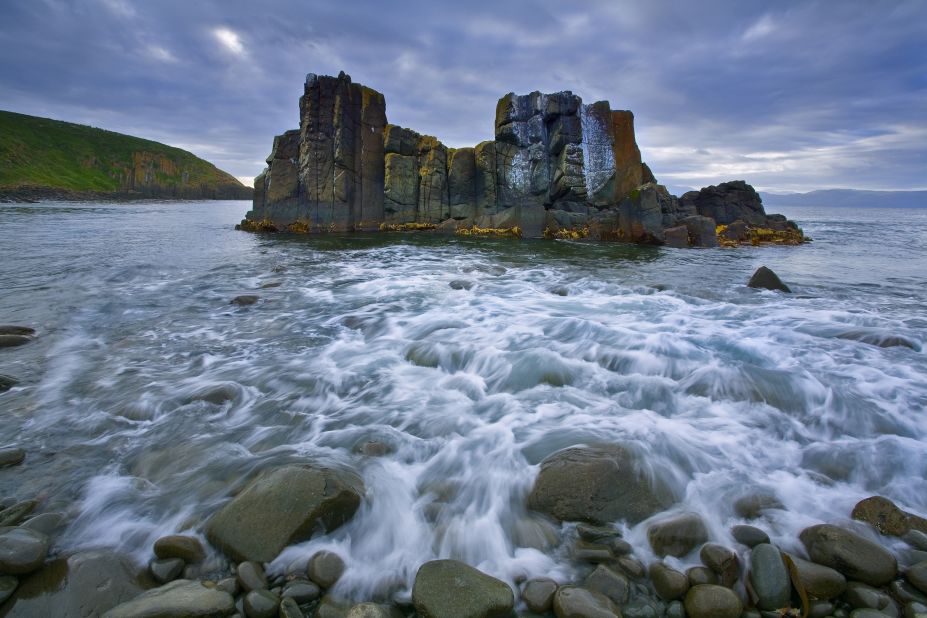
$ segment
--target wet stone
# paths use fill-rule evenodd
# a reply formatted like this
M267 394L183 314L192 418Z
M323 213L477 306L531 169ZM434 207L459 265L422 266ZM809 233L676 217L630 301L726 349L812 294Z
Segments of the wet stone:
M621 614L622 618L661 618L661 609L647 601L641 600L637 600L631 602L621 610Z
M902 603L917 602L927 604L927 597L918 590L904 580L895 580L890 584L889 589L893 597Z
M606 542L614 537L619 537L620 535L616 529L610 526L600 526L584 523L579 523L576 527L577 533L582 540L593 543L602 543Z
M230 303L231 304L239 306L249 306L253 305L258 302L260 297L256 295L239 295L231 300Z
M51 536L62 527L64 520L64 516L60 513L51 512L41 514L33 517L21 524L20 527L31 529L46 535Z
M701 517L692 513L684 513L652 524L647 531L647 536L651 547L658 556L669 555L679 557L685 556L697 546L705 543L708 539L708 532Z
M527 581L521 593L521 597L530 611L537 613L544 613L550 610L558 585L554 580L547 578L535 578Z
M915 602L910 602L905 605L903 613L904 618L927 618L927 604Z
M798 573L798 577L809 596L819 599L832 599L841 595L846 589L846 580L844 576L834 569L798 558L794 556L790 557Z
M7 334L0 334L0 348L12 347L16 347L30 343L34 338L25 335Z
M304 615L298 604L293 598L287 597L281 600L278 617L281 618L304 618Z
M871 609L856 609L849 613L849 618L884 618L888 617L891 618L892 614L887 614L877 610Z
M784 507L778 497L770 493L757 492L740 498L736 500L733 506L735 513L740 517L747 519L755 519L761 516L764 511L774 509L783 509Z
M573 586L562 586L555 595L553 605L555 615L559 618L620 618L621 614L618 608L605 596L596 592Z
M17 503L7 508L0 512L0 527L11 526L15 526L22 522L35 508L39 503L34 500L29 500Z
M894 602L889 595L878 589L860 582L849 582L847 588L844 599L854 608L869 608L882 611L892 607L884 613L889 613L894 609L894 615L898 615L897 608L894 607Z
M403 618L403 614L393 607L389 605L378 604L376 603L369 602L358 604L352 607L348 613L346 618Z
M747 525L737 525L731 528L731 534L737 542L751 548L762 543L769 543L770 539L766 532L753 526Z
M316 607L315 611L314 618L345 618L353 605L349 602L329 594L324 596Z
M740 598L730 589L722 586L704 585L699 585L690 588L686 595L685 602L686 612L689 618L739 618L743 608Z
M193 564L203 560L206 554L201 542L197 538L183 535L170 535L158 539L154 544L154 553L160 559L178 558L187 563Z
M35 336L36 332L34 328L14 325L0 325L0 335L15 335L31 337Z
M777 548L770 544L760 544L753 549L750 558L750 576L753 589L758 597L757 606L764 610L775 610L787 606L791 595L791 586L788 571Z
M639 579L643 577L646 573L646 567L638 560L628 556L617 559L616 563L623 572L632 578Z
M390 454L394 452L394 449L391 445L381 441L373 440L368 440L360 443L355 446L354 451L368 457L382 457Z
M183 571L185 564L183 560L178 558L168 558L166 559L160 559L152 560L149 564L149 570L153 578L159 583L163 584L177 579Z
M777 290L787 293L791 292L790 288L785 284L781 280L773 271L765 266L760 266L751 277L747 285L752 288L761 288L771 290Z
M6 375L0 374L0 392L4 392L9 390L18 383L18 380L12 377Z
M800 538L813 562L834 568L847 577L875 586L880 586L886 584L893 579L897 571L897 562L893 555L881 546L851 531L828 524L823 524L804 529L800 534Z
M470 290L474 285L472 281L464 280L453 280L448 284L452 289L459 290Z
M320 596L320 590L318 586L310 581L297 579L289 582L285 585L281 593L284 598L293 598L297 603L301 605L314 600Z
M809 605L809 612L808 614L809 618L825 618L831 615L835 608L834 604L832 602L823 600L817 600L815 601L811 601Z
M18 465L24 461L26 454L24 450L19 448L9 448L0 450L0 468L11 466Z
M345 564L341 557L332 552L326 551L316 552L310 559L307 568L307 573L310 580L317 584L322 588L330 588L336 583L343 573L345 569Z
M244 603L244 607L245 613L248 618L276 618L281 599L273 593L267 590L253 590L245 596Z
M20 575L30 573L41 567L46 557L50 541L46 535L27 528L7 528L0 533L0 574L7 575Z
M630 591L630 583L624 575L616 572L604 565L600 564L595 569L585 580L584 587L590 590L601 593L620 606L628 602Z
M248 561L239 564L236 571L238 584L245 593L260 589L266 589L268 586L268 582L262 566L256 562Z
M104 614L102 618L180 618L204 616L223 616L234 612L235 604L232 596L222 591L205 587L200 582L185 580L177 580L161 587L150 590L132 600L117 606Z
M598 563L607 562L613 560L614 556L608 546L595 543L591 543L580 540L575 543L572 550L572 555L573 559L579 562Z
M0 576L0 604L6 601L14 592L19 584L19 580L15 577L11 576Z
M233 596L237 596L240 590L240 587L236 578L234 577L222 578L217 582L215 587L218 589L228 593Z
M461 562L453 560L433 560L422 565L416 574L412 592L412 599L416 610L422 618L495 618L509 615L514 607L514 594L507 584Z
M905 577L908 582L921 592L927 594L927 560L916 564L908 568L905 572Z
M686 575L662 563L652 563L649 568L648 573L658 596L663 599L669 601L677 599L683 596L689 588L689 581Z
M687 569L686 576L690 586L705 584L720 585L721 581L718 575L713 571L707 567L701 567L698 566Z
M922 551L927 551L927 534L918 530L910 530L901 538L914 549Z

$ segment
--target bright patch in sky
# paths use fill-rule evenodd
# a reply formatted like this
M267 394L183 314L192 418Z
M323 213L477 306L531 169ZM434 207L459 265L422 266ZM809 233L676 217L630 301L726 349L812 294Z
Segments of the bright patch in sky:
M213 34L224 48L234 54L238 55L242 55L245 53L245 49L237 33L226 27L220 27L213 30Z

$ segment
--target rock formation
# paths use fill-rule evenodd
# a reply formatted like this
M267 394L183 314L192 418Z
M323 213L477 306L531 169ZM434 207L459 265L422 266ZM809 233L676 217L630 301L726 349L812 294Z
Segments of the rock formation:
M586 105L573 92L506 94L496 105L495 138L471 148L448 148L435 138L387 122L384 95L351 81L343 72L337 77L308 75L300 105L300 128L276 137L266 170L255 179L254 206L241 225L242 229L303 232L430 229L451 233L500 234L530 237L587 238L679 246L718 246L716 228L727 233L721 244L768 241L801 242L801 231L784 217L765 214L758 193L741 180L674 197L658 182L642 159L634 134L634 117L630 111L612 110L605 100Z

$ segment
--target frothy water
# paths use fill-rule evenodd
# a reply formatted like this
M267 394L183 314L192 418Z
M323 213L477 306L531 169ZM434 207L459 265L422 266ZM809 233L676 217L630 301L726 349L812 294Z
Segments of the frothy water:
M259 469L305 461L357 470L368 492L355 518L336 532L286 549L271 567L279 571L300 567L318 548L336 549L348 562L338 591L359 599L407 597L417 566L436 557L454 557L510 582L525 576L570 577L569 525L557 526L525 508L526 498L543 458L570 445L620 441L647 455L644 462L680 496L673 510L703 513L715 541L730 542L734 500L750 493L774 494L784 507L767 511L764 526L784 549L794 549L798 530L816 522L845 520L857 500L878 493L917 513L927 515L927 311L927 211L806 209L789 212L816 241L803 247L682 250L602 244L387 235L298 238L256 236L231 230L245 203L150 203L125 205L79 204L0 205L0 322L35 326L41 337L26 347L0 350L0 372L21 378L21 386L0 396L0 421L7 443L24 447L30 455L23 468L0 471L2 495L43 498L45 510L64 510L72 519L56 550L111 546L146 561L156 537L181 530L199 533L205 520ZM748 290L745 280L762 263L774 269L796 294ZM640 557L647 561L646 522L624 531ZM238 308L229 299L245 293L261 295L257 305ZM359 446L379 442L386 456L366 456ZM451 281L472 283L470 289L453 289Z

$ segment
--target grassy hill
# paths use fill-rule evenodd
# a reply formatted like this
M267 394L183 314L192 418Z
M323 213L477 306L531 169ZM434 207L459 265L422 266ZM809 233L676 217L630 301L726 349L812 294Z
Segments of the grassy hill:
M76 198L87 197L213 199L250 199L252 190L227 173L186 151L156 142L87 126L4 111L0 111L0 197L53 197Z

